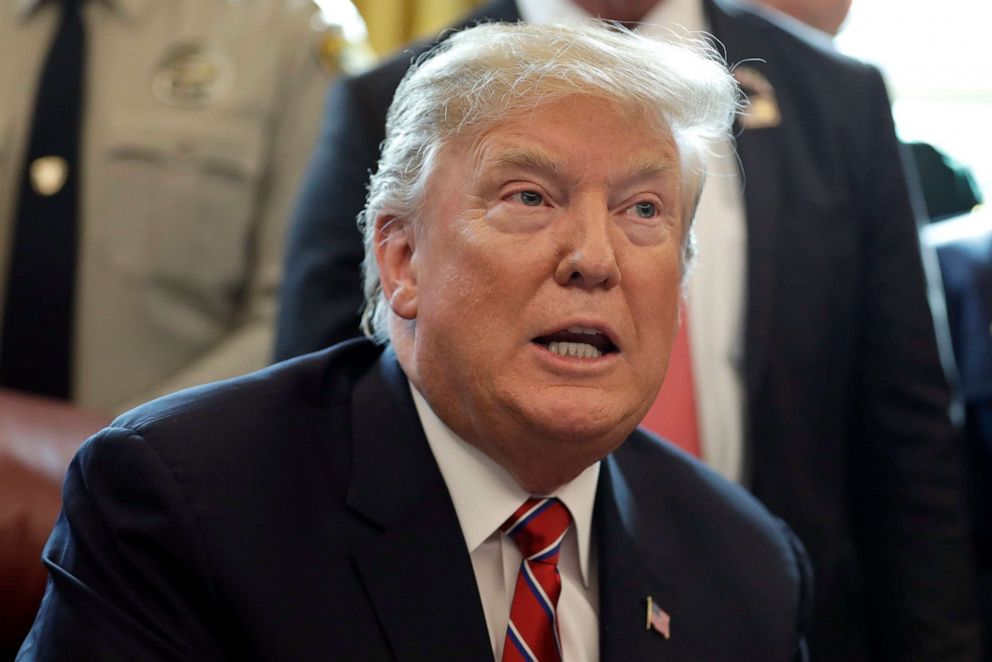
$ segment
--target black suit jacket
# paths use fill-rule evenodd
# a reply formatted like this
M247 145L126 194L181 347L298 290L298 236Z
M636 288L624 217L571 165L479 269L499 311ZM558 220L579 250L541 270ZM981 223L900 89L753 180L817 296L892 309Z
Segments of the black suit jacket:
M43 557L52 578L34 626L20 654L23 660L211 659L334 660L484 660L493 656L473 571L451 499L423 434L404 374L392 354L361 340L273 367L260 373L165 398L126 414L84 445L70 467L65 484L64 509ZM603 464L594 513L600 592L601 659L606 660L787 660L803 658L802 632L810 606L810 576L805 556L795 537L749 495L691 459L638 431ZM645 628L648 594L672 615L670 640Z
M911 204L882 78L875 69L814 45L751 10L706 0L708 21L731 63L744 61L772 84L783 121L775 127L739 131L737 144L744 172L748 236L745 350L747 483L758 497L792 526L810 550L817 576L817 608L809 640L816 660L892 660L976 659L977 639L960 467L948 414L949 392L939 360ZM362 245L353 219L363 206L368 170L376 166L387 106L412 57L427 47L420 44L363 76L343 80L329 93L322 139L317 146L290 234L278 329L277 356L288 357L358 334ZM477 17L514 21L520 18L512 1L490 3Z

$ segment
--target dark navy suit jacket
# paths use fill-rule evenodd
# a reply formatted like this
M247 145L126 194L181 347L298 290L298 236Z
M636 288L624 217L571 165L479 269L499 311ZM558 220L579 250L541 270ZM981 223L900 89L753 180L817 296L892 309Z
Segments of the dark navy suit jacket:
M992 657L992 396L992 209L983 208L973 213L930 225L924 231L925 240L937 250L947 302L947 311L961 388L966 408L964 444L975 541L975 548L979 571L979 587L983 613L986 655Z
M772 511L786 520L808 548L816 571L817 603L810 634L811 651L817 660L974 660L978 644L961 466L948 413L950 393L938 355L913 212L885 88L878 70L810 43L759 14L720 0L703 0L709 24L731 63L742 62L770 82L782 118L778 126L738 131L737 146L744 172L747 260L743 373L746 393L746 484ZM278 327L277 356L284 358L312 351L358 334L363 249L354 218L363 207L368 171L377 161L386 110L411 58L427 47L420 44L363 76L341 80L328 96L324 125L290 232ZM513 1L498 0L484 7L477 18L514 21L520 18Z
M20 654L21 660L248 660L485 660L493 655L469 556L451 500L422 431L406 380L393 354L361 339L233 380L176 394L127 413L82 446L66 477L63 511L43 557L52 577L36 622ZM802 637L810 606L810 575L803 550L789 530L746 493L688 457L638 430L602 466L594 513L600 592L601 660L761 661L805 659ZM646 628L646 599L650 594L671 616L671 639Z

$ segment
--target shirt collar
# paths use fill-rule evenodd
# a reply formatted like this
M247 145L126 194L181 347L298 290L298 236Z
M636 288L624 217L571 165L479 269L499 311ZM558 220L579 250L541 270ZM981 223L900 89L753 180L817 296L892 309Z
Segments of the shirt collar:
M701 0L665 0L654 7L643 20L639 31L651 35L668 34L671 27L678 25L691 32L706 30L706 23ZM527 23L542 24L589 20L593 17L569 0L517 0L518 8L522 19Z
M490 537L521 504L531 495L520 487L505 469L481 451L458 437L436 414L412 383L410 387L419 417L427 439L449 491L470 554ZM557 497L569 509L575 529L583 583L588 587L592 520L600 463L596 462L551 495Z
M742 0L743 4L753 11L774 23L783 25L825 49L836 50L836 44L832 35L806 23L774 7L749 0Z

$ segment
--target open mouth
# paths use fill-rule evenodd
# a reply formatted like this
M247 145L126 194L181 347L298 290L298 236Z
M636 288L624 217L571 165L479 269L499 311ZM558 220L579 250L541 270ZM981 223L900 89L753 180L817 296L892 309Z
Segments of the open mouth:
M584 359L595 359L607 354L619 351L616 346L602 330L592 328L573 326L549 335L535 338L533 342L541 345L549 351L560 356Z

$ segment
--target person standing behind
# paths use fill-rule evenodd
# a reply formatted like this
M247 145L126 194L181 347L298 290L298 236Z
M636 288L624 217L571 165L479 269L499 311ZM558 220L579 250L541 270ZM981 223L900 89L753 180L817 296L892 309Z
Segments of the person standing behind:
M980 210L969 216L970 211L982 202L983 197L969 169L926 142L911 142L904 144L920 180L922 195L930 224L921 228L921 241L928 250L936 253L939 265L939 279L946 303L946 313L956 367L959 398L964 403L964 423L961 437L977 579L976 583L982 630L983 661L992 661L992 529L988 524L992 515L992 357L992 223L987 212ZM850 0L759 0L765 5L822 32L830 40L838 34L851 6Z
M0 387L64 400L107 413L181 387L236 374L269 363L284 227L319 123L320 100L330 79L344 66L352 66L365 27L348 1L338 1L332 14L319 15L316 3L290 0L64 0L7 2L0 12L0 195Z
M629 25L676 24L711 32L720 41L750 99L750 110L739 118L736 144L744 174L736 174L729 144L723 146L699 205L700 258L689 284L688 334L697 408L682 408L696 414L703 458L745 486L794 528L809 550L816 572L816 609L808 640L814 660L974 660L979 648L960 463L948 414L950 394L938 355L907 182L899 158L888 99L878 71L823 48L741 6L720 0L642 0L624 3L589 0L497 0L469 18L547 23L570 16L614 18ZM422 44L362 76L342 80L328 96L324 126L290 232L277 335L278 359L310 351L358 334L362 248L354 220L362 205L368 171L375 167L386 111L395 87Z

